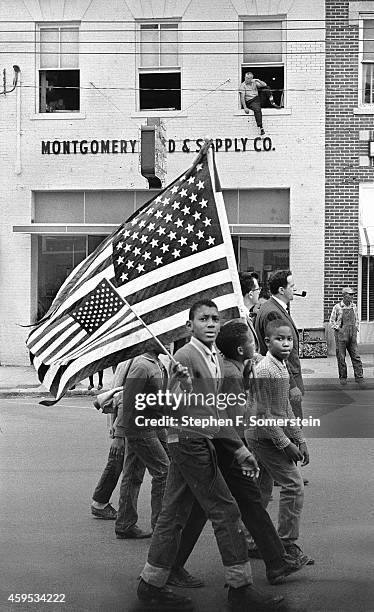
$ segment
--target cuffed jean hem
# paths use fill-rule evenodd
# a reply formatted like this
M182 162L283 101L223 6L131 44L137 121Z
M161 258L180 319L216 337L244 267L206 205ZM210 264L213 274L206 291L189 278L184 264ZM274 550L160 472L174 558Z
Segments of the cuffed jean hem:
M224 566L225 578L226 583L230 586L234 588L239 588L248 584L252 584L253 582L251 566L249 560L246 563L229 566Z
M171 568L164 568L156 567L147 562L146 563L140 575L143 580L149 584L158 588L161 588L165 586L169 576Z

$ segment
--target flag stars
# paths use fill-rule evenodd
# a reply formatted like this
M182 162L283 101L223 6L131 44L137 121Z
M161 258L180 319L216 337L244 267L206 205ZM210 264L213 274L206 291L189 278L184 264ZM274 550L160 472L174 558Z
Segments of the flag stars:
M190 213L190 207L188 207L185 205L181 212L183 212L184 216L185 215Z
M132 247L131 246L130 244L126 244L124 248L124 250L126 253L130 251Z
M203 166L203 165L204 164L200 163L196 165L196 170L197 172L201 170L202 170Z
M138 264L138 266L136 268L139 273L143 272L144 270L144 265L142 264Z
M173 257L176 258L180 257L180 249L174 249L172 253Z
M156 265L161 265L162 263L162 258L158 256L157 256L154 261Z
M187 184L191 184L195 182L195 178L194 176L190 176L187 182L189 183Z
M154 208L152 207L147 210L147 214L150 215L154 212Z
M168 205L170 201L170 198L164 198L163 203L164 205Z
M122 249L123 245L123 242L119 242L116 247L117 251L118 250Z
M171 222L173 218L172 215L168 214L165 217L165 221L166 223Z
M128 260L126 266L127 264L127 267L128 269L133 268L134 264L135 263L131 260Z
M199 218L200 220L201 214L201 213L197 211L192 215L196 222Z
M149 260L151 256L151 254L147 251L145 251L142 256L145 261Z
M157 246L158 245L158 241L157 239L153 239L151 242L151 247L153 248Z
M183 197L187 196L187 191L186 189L182 189L180 192L180 196Z
M203 225L204 223L205 227L207 227L211 225L211 219L210 219L206 217L205 218L203 221Z
M139 234L138 232L134 232L132 235L132 240L133 240L137 239Z
M139 227L142 228L145 226L146 222L143 218L139 223Z
M199 230L196 235L198 239L203 239L204 237L204 231L200 230Z
M194 228L194 226L190 224L188 224L186 228L185 228L188 233L189 233L193 232Z
M136 257L137 256L141 254L141 249L140 249L137 247L135 247L133 251L133 253Z
M150 231L153 231L155 227L155 224L154 223L150 223L147 228L149 232Z
M198 246L194 241L190 246L190 247L193 252L197 251L198 247Z
M130 236L130 232L127 228L123 233L123 235L125 238Z
M215 242L215 238L211 236L209 236L207 240L207 242L209 246L213 246Z
M175 225L179 228L181 228L183 225L184 221L178 218L175 222Z
M137 224L138 219L136 218L131 221L131 225L134 226Z
M157 231L158 235L160 236L164 234L165 234L166 230L166 228L161 226L160 226Z
M119 265L124 262L124 257L120 256L117 260L117 264Z
M203 181L199 181L196 185L196 186L199 190L204 188L204 183Z
M158 219L162 217L163 215L161 211L159 210L155 213L155 217Z
M174 194L178 192L178 186L174 185L171 190L171 194L172 193Z
M160 247L163 253L165 254L165 252L169 251L169 245L168 245L164 243L162 243L164 244Z
M199 204L201 207L202 208L206 208L208 203L208 201L202 198L202 199L199 203Z
M168 235L169 240L174 240L176 238L177 234L175 232L171 231L170 231Z
M182 236L181 237L178 241L180 244L182 246L187 244L187 238L186 238Z
M197 200L197 194L193 193L192 192L190 196L189 197L189 198L191 201L191 203L194 202L198 201Z
M161 203L162 201L162 195L161 197L160 195L156 197L155 202L156 203Z
M143 235L142 235L140 239L140 241L143 245L144 244L146 243L148 239L147 236Z
M175 201L172 205L172 207L175 211L176 210L180 208L180 203L179 201Z

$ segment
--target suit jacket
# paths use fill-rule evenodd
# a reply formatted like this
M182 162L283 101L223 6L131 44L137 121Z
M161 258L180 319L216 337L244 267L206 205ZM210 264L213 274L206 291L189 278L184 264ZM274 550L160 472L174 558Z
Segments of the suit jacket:
M304 388L301 370L301 366L299 356L299 338L296 326L292 318L286 310L272 297L261 306L257 316L256 323L256 331L260 345L259 350L262 355L266 355L267 351L267 347L265 341L265 330L268 322L275 319L283 319L289 324L293 337L293 348L287 360L287 366L290 376L290 388L297 387L304 393Z

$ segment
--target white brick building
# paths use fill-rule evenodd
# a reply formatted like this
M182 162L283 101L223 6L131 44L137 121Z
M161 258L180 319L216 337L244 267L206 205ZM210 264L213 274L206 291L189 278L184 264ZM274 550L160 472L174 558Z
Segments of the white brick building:
M323 323L324 215L324 29L319 27L324 17L324 2L273 0L262 3L249 0L107 1L76 0L70 3L46 0L0 0L0 31L1 67L6 69L8 86L13 77L12 65L20 66L20 80L15 91L0 97L1 227L1 331L0 360L2 364L26 364L28 357L24 342L28 331L20 325L30 323L46 309L68 272L137 206L150 197L147 180L140 174L139 157L140 127L151 117L160 117L165 124L168 149L176 148L167 155L167 183L189 166L196 153L196 140L210 136L219 147L216 158L240 269L255 269L264 283L272 269L290 266L299 289L308 291L307 299L294 301L291 310L299 327L320 327ZM274 88L274 97L284 108L263 110L266 139L260 139L252 113L247 117L239 107L238 89L246 67Z

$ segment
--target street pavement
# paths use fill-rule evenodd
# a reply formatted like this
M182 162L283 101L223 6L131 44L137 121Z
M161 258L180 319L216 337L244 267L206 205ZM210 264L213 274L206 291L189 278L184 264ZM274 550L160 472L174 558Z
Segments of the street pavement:
M113 522L96 520L90 514L91 494L105 464L109 446L105 417L92 407L91 398L82 396L65 398L53 408L38 404L40 398L19 396L0 399L0 479L1 495L0 546L2 561L0 585L0 611L61 610L68 612L141 612L136 597L137 578L146 558L149 541L123 541L115 539ZM303 548L316 559L316 564L287 579L284 585L272 587L265 580L263 562L253 561L255 583L270 593L283 593L287 599L287 611L298 612L372 612L374 608L374 587L372 577L374 541L373 457L374 406L372 390L357 390L353 382L350 389L311 389L305 399L305 413L321 419L324 426L304 429L309 439L311 463L303 472L311 480L306 492L301 541ZM207 612L223 611L226 597L222 568L212 529L207 526L187 566L191 572L204 578L207 587L190 591L197 610ZM12 603L7 599L12 594L65 594L65 603ZM147 476L141 490L139 501L139 526L148 529L150 516L150 482ZM275 489L271 512L275 519L279 489ZM118 504L118 488L113 497L114 506Z

